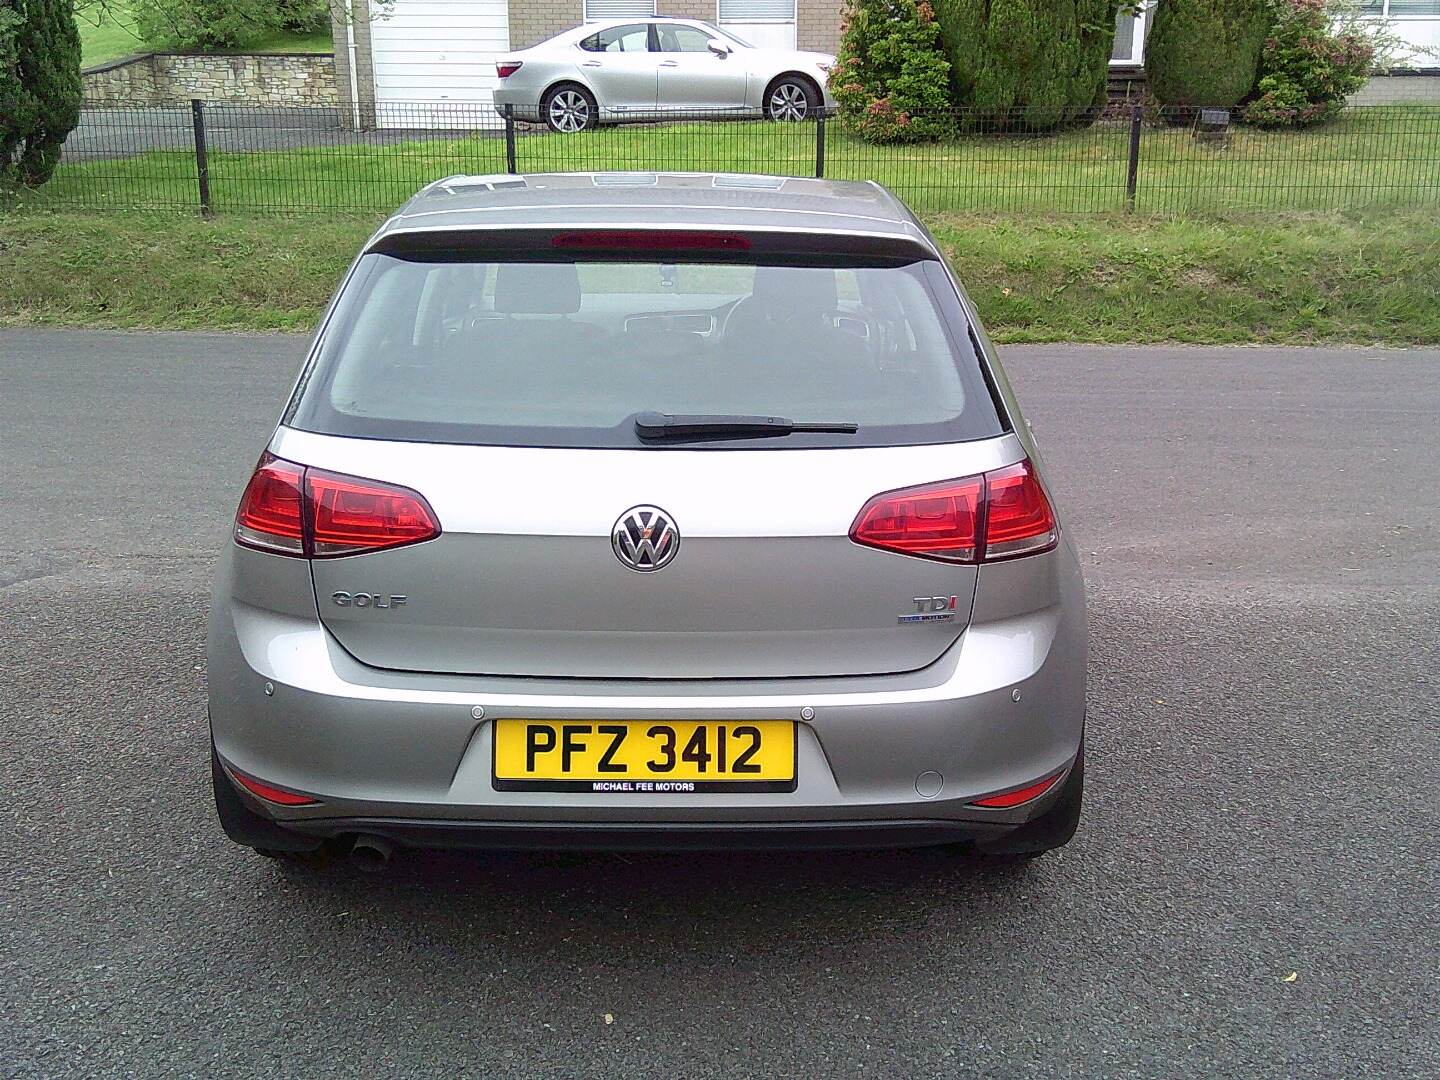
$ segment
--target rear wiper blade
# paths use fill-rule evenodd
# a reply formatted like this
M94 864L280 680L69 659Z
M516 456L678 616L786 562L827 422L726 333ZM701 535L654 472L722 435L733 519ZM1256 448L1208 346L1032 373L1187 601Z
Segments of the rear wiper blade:
M805 432L854 434L860 426L855 422L798 422L784 417L752 415L698 414L670 414L648 411L637 414L634 423L637 436L650 440L696 438L756 438L773 437Z

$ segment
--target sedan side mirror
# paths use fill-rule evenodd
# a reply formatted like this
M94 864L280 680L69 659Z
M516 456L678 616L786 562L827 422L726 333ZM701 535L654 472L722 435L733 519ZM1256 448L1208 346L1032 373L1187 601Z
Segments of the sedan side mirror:
M710 51L720 59L724 59L730 55L731 49L725 44L714 39L710 39L707 44Z

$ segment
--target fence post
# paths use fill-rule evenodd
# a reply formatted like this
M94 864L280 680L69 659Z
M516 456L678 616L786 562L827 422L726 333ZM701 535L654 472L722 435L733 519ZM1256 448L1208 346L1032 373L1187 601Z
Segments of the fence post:
M1126 183L1126 197L1125 206L1127 214L1134 211L1137 187L1139 157L1144 107L1138 101L1132 108Z
M208 215L210 211L210 197L207 149L204 116L204 102L199 99L191 99L191 106L200 208L202 215Z
M507 172L512 175L517 172L516 157L515 125L513 114L513 106L506 104L503 114L505 123L506 155Z
M824 106L821 105L816 114L815 178L819 179L824 177L825 155L825 119Z

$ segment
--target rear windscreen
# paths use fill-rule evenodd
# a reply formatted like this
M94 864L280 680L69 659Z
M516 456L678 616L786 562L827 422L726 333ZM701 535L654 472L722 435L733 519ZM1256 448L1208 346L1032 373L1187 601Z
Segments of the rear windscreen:
M318 433L397 440L531 446L636 447L634 420L638 413L783 416L797 422L858 423L856 433L797 434L782 439L743 442L746 448L901 445L987 438L1003 429L953 290L936 263L841 268L713 263L415 261L372 253L356 269L324 334L318 358L291 406L287 424Z

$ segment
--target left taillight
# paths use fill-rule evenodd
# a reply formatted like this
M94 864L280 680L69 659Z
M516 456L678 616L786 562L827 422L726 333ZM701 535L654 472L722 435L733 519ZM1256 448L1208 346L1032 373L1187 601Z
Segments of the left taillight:
M522 62L516 61L502 61L497 63L496 68L498 77L504 79L513 74L523 66Z
M234 533L236 541L242 545L276 553L297 556L305 555L304 500L303 490L304 470L301 466L265 454L261 459L245 490L236 516Z
M441 535L439 523L425 499L417 491L394 485L302 466L267 454L262 457L244 493L235 519L234 538L241 545L276 554L307 558L330 558L357 554L421 542Z
M1051 550L1058 542L1058 528L1054 513L1031 463L1025 459L1017 464L976 476L884 493L869 500L856 517L849 535L855 543L898 553L951 562L972 563L1012 558Z

